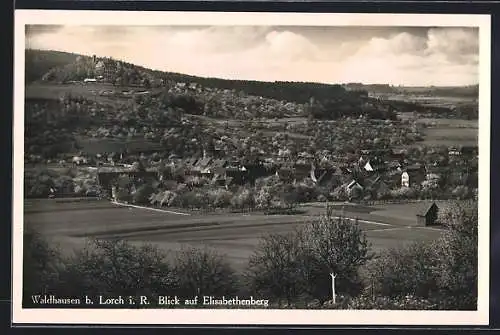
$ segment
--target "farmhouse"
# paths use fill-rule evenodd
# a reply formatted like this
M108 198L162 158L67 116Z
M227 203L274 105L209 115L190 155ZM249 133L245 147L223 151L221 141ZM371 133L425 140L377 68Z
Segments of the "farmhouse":
M196 162L192 168L191 173L194 175L198 175L200 176L204 174L206 175L210 174L210 170L209 167L213 159L209 158L202 158Z
M108 81L111 81L119 68L120 68L121 64L109 58L102 58L95 62L95 73L103 78Z
M370 160L364 165L364 170L368 172L374 172L383 171L385 168L384 164L380 160L374 159Z
M425 179L425 172L421 165L413 165L411 166L407 166L403 171L401 175L401 186L404 187L411 187L415 185L420 185Z
M441 168L437 166L427 166L426 169L426 180L431 181L438 181L440 178L441 180Z
M428 203L421 205L421 206L418 210L416 216L416 225L419 226L426 226L435 225L436 223L438 211L438 207L435 202L431 202L433 203Z
M346 186L346 190L349 195L349 199L350 201L354 200L358 200L362 197L363 193L363 187L358 181L354 180L353 180L348 184Z
M88 163L88 161L86 157L79 155L81 156L74 156L72 159L72 163L75 165L83 165Z
M448 150L448 155L451 156L459 156L463 153L461 151L454 147L450 147Z
M375 179L367 181L369 186L375 194L383 194L387 192L389 192L390 188L388 185L381 176L377 176Z
M394 161L389 162L387 166L388 170L391 171L402 171L402 166L400 162L396 160L392 160Z
M353 189L354 188L358 188L362 190L363 188L363 186L357 181L353 179L351 182L346 185L346 189L349 191Z
M320 168L316 168L312 165L310 172L310 177L315 183L320 185L323 184L329 180L331 180L335 171L331 169Z

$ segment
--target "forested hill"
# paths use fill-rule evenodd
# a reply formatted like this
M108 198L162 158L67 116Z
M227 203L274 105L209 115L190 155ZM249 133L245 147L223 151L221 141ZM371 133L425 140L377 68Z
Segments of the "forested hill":
M172 73L168 73L169 78L177 82L192 82L207 87L222 89L233 89L237 91L243 91L250 95L260 96L273 99L289 101L300 103L308 103L313 96L316 100L323 101L330 99L340 98L345 95L346 91L341 85L337 85L303 82L282 82L278 81L274 82L249 81L245 80L230 80L215 78L207 78L187 76L182 74Z
M78 56L77 54L53 51L37 50L29 49L25 51L25 80L27 84L37 80L41 79L43 75L50 71L52 69L64 66L75 62Z
M346 90L340 85L300 82L267 82L240 80L233 80L214 78L206 78L177 73L156 71L125 62L120 61L121 67L107 80L120 85L139 85L150 86L177 83L196 84L206 87L217 89L226 89L244 92L249 95L260 96L273 99L302 103L308 102L312 96L319 101L330 99L342 99L346 94ZM93 73L92 57L53 51L26 50L26 71L29 82L40 79L57 82L66 82L74 80L82 80ZM105 62L119 62L107 58Z
M457 86L429 86L425 87L409 86L396 86L385 84L373 84L349 83L344 85L345 88L349 90L360 90L369 92L375 94L388 95L392 94L415 95L451 97L477 98L479 93L479 85Z

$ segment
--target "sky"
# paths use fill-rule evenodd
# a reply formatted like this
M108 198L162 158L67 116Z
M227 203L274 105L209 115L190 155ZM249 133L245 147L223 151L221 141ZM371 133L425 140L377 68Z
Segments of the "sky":
M35 25L26 28L26 48L63 51L87 55L106 56L154 69L207 77L269 81L300 81L330 83L345 83L354 82L414 86L453 86L477 84L479 80L479 37L477 28L467 27L370 27L345 26L341 27L272 26L61 26Z

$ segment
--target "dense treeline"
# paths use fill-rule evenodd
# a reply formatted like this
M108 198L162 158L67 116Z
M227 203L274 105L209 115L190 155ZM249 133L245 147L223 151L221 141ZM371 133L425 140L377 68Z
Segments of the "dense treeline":
M347 91L340 85L303 82L267 82L243 80L230 80L214 78L208 78L194 77L173 73L168 73L168 78L177 82L191 82L199 84L203 86L221 89L227 89L245 92L250 95L260 96L272 99L281 100L299 103L307 103L312 96L321 101L328 99L343 97Z
M445 227L445 232L439 240L416 243L373 254L364 232L357 223L349 219L336 217L331 209L291 233L263 236L243 272L235 271L222 254L206 248L185 248L170 257L159 249L150 245L137 245L118 240L93 240L70 256L64 256L43 236L29 229L24 232L23 306L33 306L32 298L34 294L81 297L85 294L92 296L132 296L147 295L153 300L160 295L177 295L183 298L192 298L197 295L264 297L270 300L270 307L304 308L377 309L413 309L476 310L478 273L477 264L478 230L477 202L451 203L449 207L441 209L438 218ZM336 273L337 304L332 304L330 273Z
M397 87L386 84L373 84L353 83L349 83L345 85L345 87L352 90L362 90L381 94L396 93L398 92Z
M366 92L358 91L348 91L341 97L334 99L329 98L323 101L315 101L309 104L306 110L307 116L315 119L330 120L335 120L348 117L355 118L362 116L364 116L369 119L388 120L396 120L397 116L395 109L392 105L388 106L384 106L374 99L368 99L364 96Z

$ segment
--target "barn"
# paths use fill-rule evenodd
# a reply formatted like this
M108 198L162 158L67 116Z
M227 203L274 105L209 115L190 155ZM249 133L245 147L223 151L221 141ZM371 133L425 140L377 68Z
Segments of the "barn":
M416 225L419 226L427 226L436 225L438 211L438 207L435 202L431 202L433 203L427 203L422 205L417 212L416 217Z

